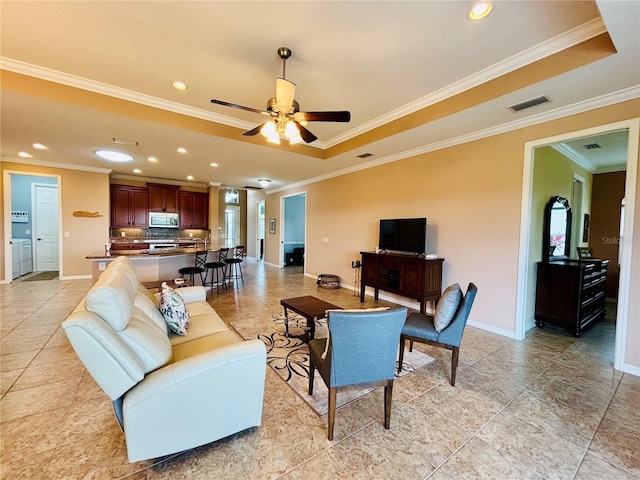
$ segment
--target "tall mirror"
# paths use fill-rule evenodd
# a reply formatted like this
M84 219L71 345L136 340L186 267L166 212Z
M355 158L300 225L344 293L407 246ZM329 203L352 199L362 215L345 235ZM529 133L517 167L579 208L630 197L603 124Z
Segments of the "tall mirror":
M570 254L571 228L571 210L567 198L555 196L550 199L545 208L544 217L542 256L542 261L547 261L562 258L568 258Z

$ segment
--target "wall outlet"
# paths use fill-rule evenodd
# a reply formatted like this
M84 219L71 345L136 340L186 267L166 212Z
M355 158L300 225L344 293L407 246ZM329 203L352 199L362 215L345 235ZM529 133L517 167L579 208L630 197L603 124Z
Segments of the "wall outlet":
M29 235L31 232L28 228L26 231L25 229L25 234Z
M70 236L70 232L64 232L64 238L69 238Z
M98 265L98 270L100 271L104 271L106 268L106 262L99 262Z
M190 239L191 238L193 237L193 233L190 232L189 235Z
M323 237L322 239L323 243L329 243L329 238L327 237Z
M126 237L126 232L122 231L124 232L121 232L121 237Z

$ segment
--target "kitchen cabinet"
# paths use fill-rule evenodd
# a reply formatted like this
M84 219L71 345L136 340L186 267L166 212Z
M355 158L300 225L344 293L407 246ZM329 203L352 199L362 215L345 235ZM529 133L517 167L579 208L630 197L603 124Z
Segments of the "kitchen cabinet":
M142 228L148 226L148 192L147 188L122 185L111 185L111 227L119 228L124 227Z
M149 211L153 212L178 213L178 196L179 186L156 184L148 183L149 205Z
M186 229L208 229L208 215L209 195L205 193L180 191L178 196L179 202L179 228Z

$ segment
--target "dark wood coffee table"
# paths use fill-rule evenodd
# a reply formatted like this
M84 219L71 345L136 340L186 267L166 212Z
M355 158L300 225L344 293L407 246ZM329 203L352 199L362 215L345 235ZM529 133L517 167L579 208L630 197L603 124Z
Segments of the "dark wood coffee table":
M333 309L342 309L342 307L337 306L312 296L303 296L281 300L280 304L284 307L285 321L285 335L303 339L302 340L307 343L314 338L315 330L315 321L326 317L326 310ZM301 335L290 335L288 325L289 318L288 313L289 309L307 319L307 325L305 333Z

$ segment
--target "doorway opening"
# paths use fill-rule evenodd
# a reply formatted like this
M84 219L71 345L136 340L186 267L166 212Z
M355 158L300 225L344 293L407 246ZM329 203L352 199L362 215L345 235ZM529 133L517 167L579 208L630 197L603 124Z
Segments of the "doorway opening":
M519 340L524 339L526 330L533 325L535 293L536 264L540 247L540 238L533 220L537 213L533 205L534 179L534 157L537 148L571 140L622 131L627 132L626 158L625 197L627 201L623 220L625 224L633 224L635 212L636 178L638 165L638 140L640 136L640 118L628 120L525 143L525 154L523 176L523 192L521 210L521 228L518 271L515 336ZM614 368L625 372L635 367L625 366L624 361L626 354L626 342L629 319L628 314L630 300L629 291L631 276L631 245L628 239L623 239L619 258L620 268L620 277L616 318Z
M301 193L281 198L281 211L282 225L281 238L280 265L284 267L304 266L305 262L306 230L306 193Z
M264 258L265 240L265 200L261 200L257 202L256 229L257 234L256 257L258 260L262 260Z
M3 182L5 193L4 203L5 225L5 245L12 245L5 250L5 281L27 279L41 272L53 273L58 272L58 276L62 277L60 257L62 246L60 238L60 177L56 175L49 175L18 171L5 171Z

